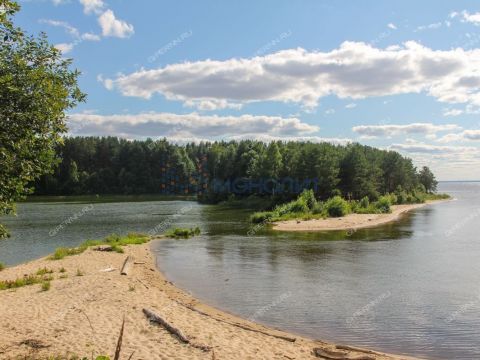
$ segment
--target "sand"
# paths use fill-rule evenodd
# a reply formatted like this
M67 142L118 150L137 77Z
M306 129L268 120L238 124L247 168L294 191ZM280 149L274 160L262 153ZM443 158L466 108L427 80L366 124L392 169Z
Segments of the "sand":
M55 261L41 259L0 271L0 280L12 279L34 273L44 267L55 270L50 290L42 292L39 284L16 289L0 291L0 359L44 359L48 356L87 356L103 354L113 356L123 317L125 317L125 329L121 359L128 359L133 352L133 359L314 359L313 349L319 347L323 349L339 351L334 344L311 340L265 327L236 317L203 304L165 279L157 269L149 244L124 247L125 254L88 250L82 254ZM206 352L181 342L160 326L149 323L142 312L143 307L154 310L196 343L211 346L213 350ZM368 356L374 359L406 359L409 357L391 356L380 353L373 354L362 351L343 351L351 357ZM133 256L136 262L129 276L120 276L120 269L127 255ZM218 320L225 321L268 333L268 335L247 330ZM271 334L297 338L294 343L269 335ZM59 270L63 266L69 277L61 280ZM193 311L183 304L189 305L204 312L209 316ZM116 268L110 272L101 271L108 268ZM83 272L84 276L77 276L77 270Z
M276 222L272 225L274 230L283 231L321 231L344 230L354 232L359 229L373 227L388 223L399 219L404 214L408 212L425 206L430 204L447 201L449 200L437 200L419 204L395 205L391 206L392 212L388 214L350 214L346 216L337 218L316 219L308 220L292 220Z

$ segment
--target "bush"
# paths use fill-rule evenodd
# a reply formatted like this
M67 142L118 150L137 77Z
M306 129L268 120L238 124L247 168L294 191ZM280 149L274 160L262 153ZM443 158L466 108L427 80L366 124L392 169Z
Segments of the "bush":
M175 228L170 230L165 233L165 236L178 239L179 238L189 238L193 236L198 235L202 232L201 231L199 227L194 227L196 228Z
M316 202L316 203L313 208L312 211L313 214L321 214L323 212L324 208L324 203L320 202Z
M253 223L261 223L270 221L270 220L273 216L272 212L254 212L250 217L250 221Z
M391 201L389 196L381 196L378 200L374 205L376 210L380 213L390 213L391 211L390 206L391 208Z
M349 206L348 202L339 196L335 196L327 201L325 204L325 209L327 213L330 217L341 217L347 215L349 212Z
M307 212L309 211L309 207L304 199L300 198L295 201L290 203L290 211L288 212L301 213Z
M369 198L366 196L364 197L360 200L359 207L361 208L365 208L365 209L369 207L370 203Z
M44 281L43 283L42 281L41 289L42 291L46 291L50 290L51 285L50 281Z
M312 189L307 190L306 188L300 195L298 199L299 200L301 200L307 205L308 209L313 210L317 202L314 193Z

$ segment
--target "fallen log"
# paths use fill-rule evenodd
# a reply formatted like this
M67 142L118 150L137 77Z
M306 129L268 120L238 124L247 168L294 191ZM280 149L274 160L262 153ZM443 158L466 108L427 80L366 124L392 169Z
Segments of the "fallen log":
M134 259L130 256L127 256L127 258L125 260L121 270L121 275L128 275L128 273L130 270L133 260Z
M260 330L254 329L245 325L244 325L237 323L231 322L211 316L211 315L197 309L191 305L185 304L179 301L175 300L172 301L174 301L180 305L185 307L204 316L211 318L219 322L225 323L230 325L235 326L248 331L254 332L273 337L284 340L290 342L295 342L296 338L289 337L281 335L278 335L270 333Z
M167 331L178 338L182 342L190 345L193 347L200 349L204 351L210 351L211 347L204 345L195 344L179 329L170 324L159 315L148 309L144 308L143 312L150 321L159 324L164 327Z
M112 246L108 245L100 245L94 248L95 251L109 252L113 251L113 250Z
M340 344L335 346L337 348L335 349L344 350L353 351L366 353L376 355L382 355L381 353L371 350L365 349L358 347Z
M313 350L316 357L319 357L330 360L374 360L377 358L370 356L366 355L352 356L343 352L336 351L332 351L320 348L314 348Z

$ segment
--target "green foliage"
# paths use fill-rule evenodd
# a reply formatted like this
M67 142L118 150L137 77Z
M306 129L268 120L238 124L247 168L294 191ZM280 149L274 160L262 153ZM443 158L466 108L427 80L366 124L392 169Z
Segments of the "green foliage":
M271 220L272 216L272 212L254 212L250 217L250 221L253 223L259 223L268 222Z
M314 192L312 189L306 189L300 194L299 199L304 203L305 203L309 210L313 210L317 202Z
M36 273L36 275L41 276L48 274L52 274L54 271L50 269L48 269L45 267L41 269L39 269Z
M42 291L46 291L50 290L51 286L51 282L49 281L43 281L41 285L41 289Z
M424 187L426 192L431 193L436 191L437 189L438 182L436 180L434 175L428 167L424 166L420 171L418 175L418 179L420 184Z
M390 208L392 204L391 202L391 198L388 196L382 196L374 203L374 207L375 207L377 213L389 213L391 212L391 208Z
M0 281L0 290L14 289L26 286L37 284L43 281L42 277L37 276L33 275L27 275L23 277L15 279L16 280L4 280Z
M3 263L0 263L0 271L4 270L6 267Z
M360 201L359 206L361 208L365 208L365 209L369 207L370 203L368 196L363 197Z
M198 227L194 227L196 228L175 228L168 230L165 234L167 237L179 239L180 238L189 238L200 234L201 232L200 228Z
M55 148L62 142L61 134L66 132L66 112L85 99L77 85L78 71L70 69L71 60L62 58L61 52L48 42L44 34L37 37L27 35L20 29L15 27L12 18L20 8L16 2L7 0L0 0L0 27L0 98L0 216L14 213L15 209L13 204L31 192L30 183L42 175L49 173L56 162ZM8 236L6 229L0 224L0 237Z
M335 196L327 201L325 204L325 210L329 217L341 217L346 215L350 212L350 208L348 202L339 196Z
M131 245L138 245L143 244L150 241L150 237L147 235L139 233L130 233L125 236L120 236L116 234L112 234L103 239L99 240L87 240L78 247L72 248L64 248L66 247L57 248L54 253L50 257L51 260L61 260L67 256L71 256L81 254L90 247L94 246L105 245L110 245L113 251L120 253L124 253L123 252L122 246Z

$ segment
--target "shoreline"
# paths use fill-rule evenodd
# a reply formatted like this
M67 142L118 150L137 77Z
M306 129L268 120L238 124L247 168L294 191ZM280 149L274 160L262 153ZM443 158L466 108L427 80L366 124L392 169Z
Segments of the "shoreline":
M121 359L126 359L134 352L133 359L318 359L314 352L316 348L343 359L416 359L412 357L396 355L310 339L255 323L202 303L167 280L157 267L155 254L151 251L151 244L124 246L124 254L94 251L90 248L81 254L54 261L43 258L0 271L0 280L12 280L45 268L54 270L50 291L40 291L40 285L33 285L11 290L0 291L0 312L2 316L0 327L0 359L24 358L31 359L43 359L49 356L69 356L113 355L124 315L125 327ZM151 324L141 311L145 308L153 310L197 343L211 347L211 351L205 351L181 342L162 327ZM133 256L136 262L128 276L120 275L120 269L127 256ZM64 268L66 272L60 273L59 268ZM69 277L60 279L65 273Z
M351 232L355 232L356 230L374 227L382 225L399 220L405 214L413 210L429 205L454 200L452 199L443 199L439 200L434 200L419 204L395 205L391 206L392 212L388 214L349 214L343 217L306 220L291 220L274 222L272 229L278 231L283 231L287 232L296 231L310 232L325 231L336 231L345 230Z

